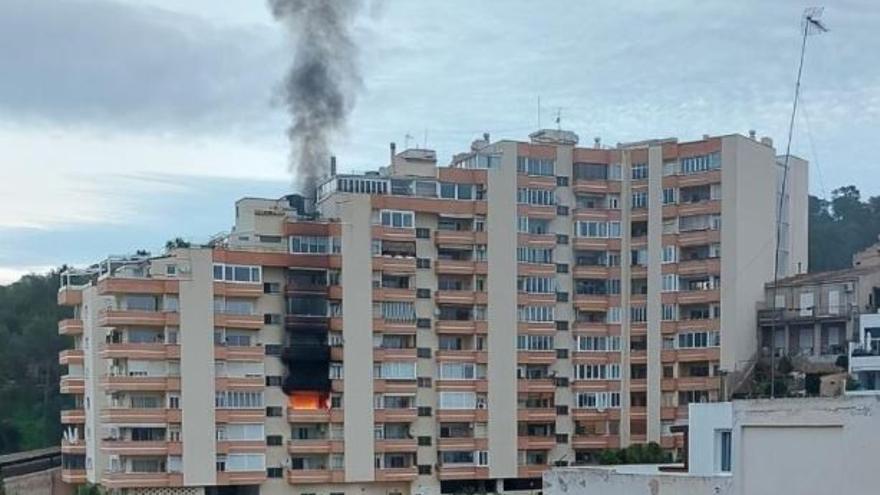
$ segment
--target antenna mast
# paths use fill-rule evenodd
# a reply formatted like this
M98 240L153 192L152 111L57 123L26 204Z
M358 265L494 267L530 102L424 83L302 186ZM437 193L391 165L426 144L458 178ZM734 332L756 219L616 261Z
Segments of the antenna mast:
M804 10L802 21L802 42L792 108L788 129L786 149L783 161L783 175L776 221L776 241L774 267L773 297L772 302L775 316L771 334L770 398L775 398L775 345L777 326L784 310L777 311L776 304L776 297L778 289L780 252L782 213L785 202L787 179L789 168L789 162L793 132L798 105L805 54L807 37L812 34L821 34L829 31L820 18L825 7L811 7Z

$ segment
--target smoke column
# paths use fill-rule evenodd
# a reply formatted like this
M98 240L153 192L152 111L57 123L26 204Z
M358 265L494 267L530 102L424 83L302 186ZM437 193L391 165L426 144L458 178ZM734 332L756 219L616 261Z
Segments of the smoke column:
M283 90L284 103L293 120L287 132L291 143L290 166L297 188L308 197L313 197L318 180L327 174L329 167L329 145L332 138L345 127L346 121L354 106L357 92L361 85L357 48L352 39L354 20L360 9L359 0L269 0L269 6L276 20L284 23L294 38L295 48L293 63L284 81Z

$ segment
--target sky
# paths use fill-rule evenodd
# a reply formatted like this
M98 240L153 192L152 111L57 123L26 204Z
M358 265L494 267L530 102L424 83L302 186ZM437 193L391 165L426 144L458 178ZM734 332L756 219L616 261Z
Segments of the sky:
M280 84L293 56L291 39L261 0L1 0L0 13L0 284L65 264L78 266L143 248L157 253L167 240L178 236L199 242L232 226L235 199L245 196L278 197L292 191L285 128L290 120L281 104ZM682 140L754 130L784 147L800 45L800 17L805 4L794 1L645 1L423 0L367 0L355 27L363 84L346 130L332 143L341 171L367 170L388 164L388 142L436 149L442 165L479 135L523 140L540 126L553 127L556 116L588 146L597 135L605 144L673 136ZM832 31L809 39L792 152L811 161L811 193L828 198L835 187L855 183L865 196L880 194L876 144L880 124L879 3L874 0L828 0L823 18Z

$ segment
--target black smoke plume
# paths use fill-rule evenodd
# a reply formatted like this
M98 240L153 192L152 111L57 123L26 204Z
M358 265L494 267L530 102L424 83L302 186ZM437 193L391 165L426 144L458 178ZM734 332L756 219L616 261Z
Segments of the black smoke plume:
M346 121L353 108L361 82L357 48L353 40L354 23L361 6L359 0L269 0L269 6L276 20L284 23L293 37L295 45L292 65L285 79L283 89L284 104L293 119L287 133L291 143L290 166L297 188L308 197L312 197L319 179L329 173L329 147L333 137L345 128Z

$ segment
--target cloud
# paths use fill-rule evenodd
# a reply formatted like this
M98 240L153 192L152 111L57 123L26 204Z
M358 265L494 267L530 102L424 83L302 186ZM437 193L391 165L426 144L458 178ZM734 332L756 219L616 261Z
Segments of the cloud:
M281 38L261 27L220 25L195 17L152 7L122 4L105 0L3 0L0 6L0 118L8 122L93 126L134 132L205 131L225 133L251 132L267 125L273 86L283 72Z

